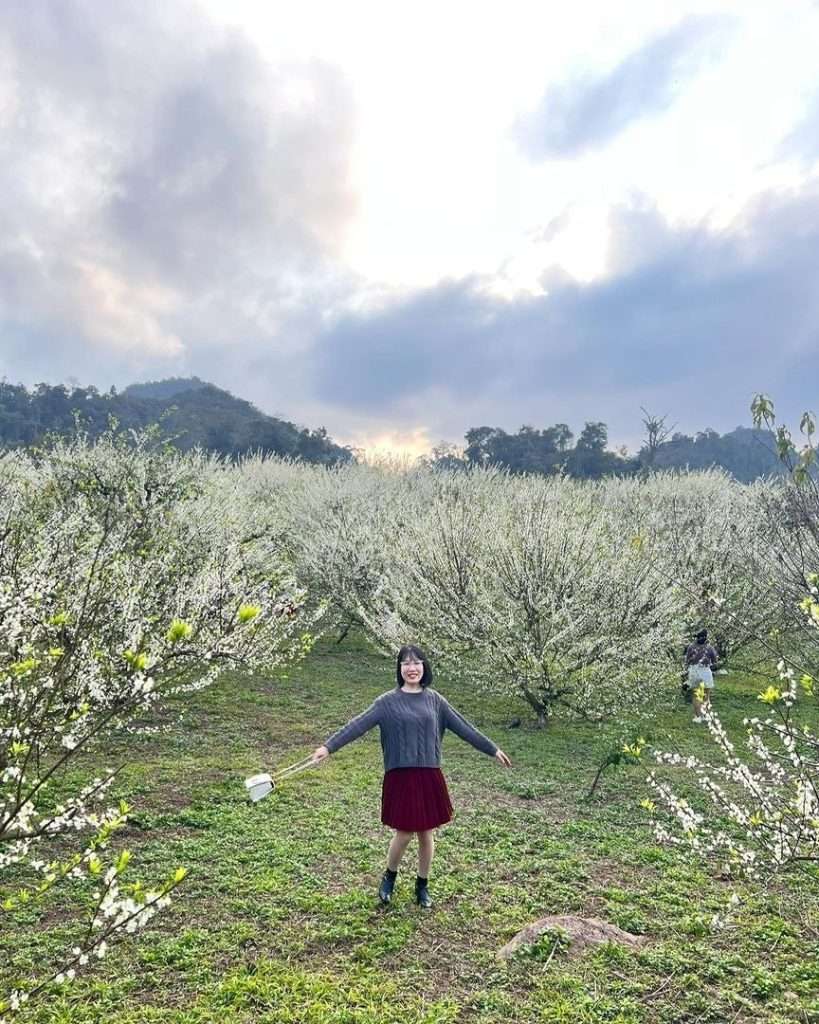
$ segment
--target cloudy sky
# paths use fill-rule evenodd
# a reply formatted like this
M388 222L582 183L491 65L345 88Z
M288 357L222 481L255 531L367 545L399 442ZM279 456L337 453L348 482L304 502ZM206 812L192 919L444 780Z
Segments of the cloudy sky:
M816 405L819 370L819 3L802 0L707 3L521 2L301 0L298 5L260 0L3 0L0 10L0 377L23 383L74 381L121 388L132 381L195 374L302 425L323 425L341 442L418 449L484 424L507 428L605 420L613 443L637 444L642 405L691 431L748 424L751 395L766 390L789 415Z

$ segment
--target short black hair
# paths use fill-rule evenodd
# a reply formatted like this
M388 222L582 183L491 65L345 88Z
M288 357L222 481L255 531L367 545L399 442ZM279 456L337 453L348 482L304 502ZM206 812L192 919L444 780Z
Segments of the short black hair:
M695 635L695 639L700 643L704 643L708 638L708 633L707 629L700 629Z
M431 667L425 654L420 648L414 645L405 645L400 648L397 656L396 673L397 685L398 689L402 686L404 681L401 672L401 663L409 654L418 660L422 662L424 671L422 676L421 683L422 689L432 684L433 678L433 673Z

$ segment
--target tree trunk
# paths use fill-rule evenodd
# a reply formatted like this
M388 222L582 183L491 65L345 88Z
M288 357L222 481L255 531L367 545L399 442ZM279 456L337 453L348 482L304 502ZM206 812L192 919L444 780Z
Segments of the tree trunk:
M537 714L537 728L545 728L547 724L548 714L548 705L541 700L527 687L525 683L520 683L521 692L524 698Z

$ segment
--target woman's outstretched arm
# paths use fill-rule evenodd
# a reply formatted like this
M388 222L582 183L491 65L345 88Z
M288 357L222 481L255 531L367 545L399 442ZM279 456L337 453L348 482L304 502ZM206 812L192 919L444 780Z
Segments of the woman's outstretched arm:
M497 745L452 707L444 697L439 694L443 709L442 714L444 726L477 749L491 756L495 756L498 749Z
M334 753L342 747L358 738L380 722L382 706L380 696L365 710L335 732L324 742L323 747L328 753ZM315 759L322 760L323 756L318 753L323 749L320 746L314 754Z

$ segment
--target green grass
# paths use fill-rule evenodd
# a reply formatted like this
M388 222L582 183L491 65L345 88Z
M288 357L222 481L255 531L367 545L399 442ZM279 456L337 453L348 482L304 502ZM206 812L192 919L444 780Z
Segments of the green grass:
M405 856L391 907L380 908L375 895L391 833L379 821L382 768L377 730L285 784L257 806L246 803L242 781L250 773L290 765L392 684L394 667L351 636L341 647L326 641L285 678L225 676L217 687L196 696L183 722L168 736L111 741L105 763L127 762L115 792L134 807L129 824L112 845L134 851L133 876L157 882L179 864L191 870L170 908L139 936L116 945L104 961L19 1014L20 1023L267 1022L278 1024L443 1024L447 1022L607 1024L819 1021L819 885L815 874L797 873L759 891L749 890L734 928L713 934L706 925L732 888L710 868L656 846L639 799L649 795L642 766L621 766L605 773L593 800L585 798L597 766L620 737L619 730L561 721L537 731L523 706L440 679L440 690L509 754L515 767L509 771L447 733L443 766L456 810L454 821L439 831L430 887L436 906L427 912L412 903L415 846ZM83 884L75 883L46 904L0 921L0 991L39 970L76 937L82 923L73 911L89 898ZM574 957L550 936L507 963L495 954L522 926L543 915L563 913L601 917L649 940L639 951L609 944ZM679 701L650 729L657 743L704 755L712 749L705 729L690 723L691 708ZM720 676L715 701L729 726L754 710L759 683ZM525 720L522 729L506 728L516 714Z

